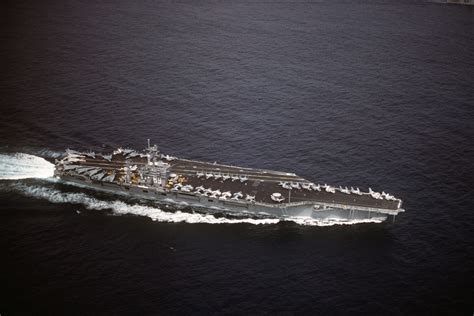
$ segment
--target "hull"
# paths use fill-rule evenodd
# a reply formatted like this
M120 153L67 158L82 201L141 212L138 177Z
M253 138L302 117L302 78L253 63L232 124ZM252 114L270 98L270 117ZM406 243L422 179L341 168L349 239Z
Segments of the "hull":
M83 180L76 177L62 176L58 176L64 183L116 195L137 198L141 198L164 204L170 204L200 208L210 212L225 212L238 215L250 215L258 217L299 218L313 219L322 221L339 220L345 221L358 220L372 220L383 221L387 219L389 213L381 213L375 210L360 210L352 208L332 207L327 205L311 203L312 202L289 203L283 207L267 205L260 203L249 203L234 201L226 201L176 192L168 192L135 186L123 186L112 183L107 183Z

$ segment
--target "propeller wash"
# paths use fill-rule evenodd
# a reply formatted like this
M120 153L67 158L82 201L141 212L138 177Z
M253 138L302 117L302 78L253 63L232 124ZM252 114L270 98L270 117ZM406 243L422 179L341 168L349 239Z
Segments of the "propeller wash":
M53 176L55 169L54 165L43 158L32 155L21 153L14 154L0 154L0 180L15 180L31 178L48 178Z

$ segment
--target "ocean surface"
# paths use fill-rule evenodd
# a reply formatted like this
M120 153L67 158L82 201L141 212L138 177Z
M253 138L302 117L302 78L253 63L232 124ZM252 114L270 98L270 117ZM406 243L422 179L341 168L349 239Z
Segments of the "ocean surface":
M0 132L0 314L299 314L332 315L345 314L381 315L414 314L472 315L474 311L474 8L417 1L210 1L90 1L69 0L63 1L3 1L1 13ZM329 226L297 222L200 214L191 209L119 197L65 185L50 178L54 159L60 157L64 149L108 151L120 145L141 150L149 137L164 153L191 159L294 172L314 182L383 190L403 199L405 212L387 222Z

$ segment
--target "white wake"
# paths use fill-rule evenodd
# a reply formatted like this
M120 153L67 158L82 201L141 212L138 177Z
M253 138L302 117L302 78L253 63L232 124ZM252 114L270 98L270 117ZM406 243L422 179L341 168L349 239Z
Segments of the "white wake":
M287 218L283 219L273 218L258 219L248 218L235 218L217 217L211 214L191 213L178 211L174 212L170 212L164 211L157 207L135 204L130 204L119 200L111 201L104 201L90 196L84 193L76 193L62 192L55 189L39 186L29 186L22 184L17 184L12 187L29 197L44 199L54 203L63 203L78 204L92 210L110 210L117 215L131 214L148 217L155 221L162 222L171 222L176 223L180 222L191 223L224 224L235 224L244 223L256 225L263 225L276 224L280 222L289 221L300 225L321 226L344 225L363 223L379 223L383 221L383 218L375 218L364 220L359 220L345 221L335 219L322 221L320 220L304 218Z
M21 153L14 154L0 154L0 180L12 180L32 178L48 178L53 176L54 172L54 165L43 158L37 156Z
M112 210L116 215L131 214L150 217L153 221L166 222L206 223L213 224L225 223L230 224L236 223L265 224L271 224L278 223L279 219L254 219L248 218L240 219L218 218L210 214L188 213L179 211L175 212L167 212L155 207L137 204L129 204L120 200L110 201L103 201L83 193L68 193L49 188L38 186L30 186L19 184L13 188L31 197L45 199L53 203L66 203L83 205L85 208L93 210Z

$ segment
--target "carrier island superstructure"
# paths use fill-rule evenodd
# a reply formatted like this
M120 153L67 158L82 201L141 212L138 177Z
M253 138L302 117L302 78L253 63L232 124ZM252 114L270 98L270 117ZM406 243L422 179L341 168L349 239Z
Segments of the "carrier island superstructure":
M385 192L376 192L371 189L365 192L358 188L337 186L311 182L293 173L241 167L183 159L163 154L148 141L148 146L142 153L129 149L119 148L108 154L102 154L91 152L80 152L68 149L62 159L55 162L55 176L67 182L77 184L98 190L171 203L176 203L198 207L211 211L218 210L260 216L283 217L298 217L321 220L386 219L390 214L394 218L398 213L403 212L401 200Z

